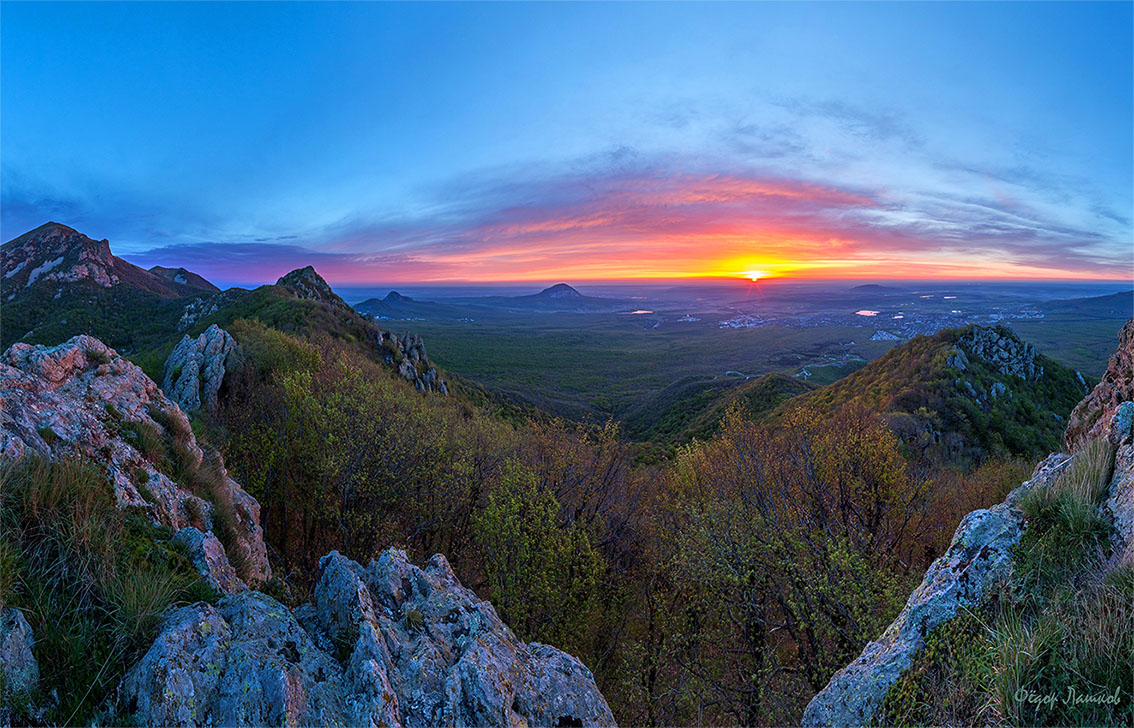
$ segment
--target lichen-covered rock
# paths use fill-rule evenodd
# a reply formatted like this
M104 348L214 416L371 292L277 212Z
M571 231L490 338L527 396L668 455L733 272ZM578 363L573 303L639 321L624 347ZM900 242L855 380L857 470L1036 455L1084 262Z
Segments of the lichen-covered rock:
M889 689L912 663L914 656L925 646L925 636L934 628L955 616L960 609L977 605L988 590L1011 572L1011 550L1023 532L1024 519L1017 510L1004 503L989 509L974 511L963 519L947 552L933 563L897 618L879 639L867 645L859 657L832 677L828 685L813 698L805 710L802 723L806 726L860 726L870 724Z
M1072 411L1065 434L1066 447L1072 451L1091 439L1106 435L1111 432L1111 421L1120 411L1121 403L1134 400L1134 317L1123 326L1119 334L1119 347L1111 357L1106 371L1097 385Z
M5 705L9 699L30 692L36 688L39 678L38 664L33 654L34 642L33 633L22 613L14 608L0 608L0 702L0 706Z
M182 529L175 534L174 541L184 546L192 562L209 586L219 591L233 593L245 590L247 586L237 575L235 570L230 564L222 544L211 531L204 532L191 526Z
M341 640L343 634L358 634L351 661L361 649L396 694L401 724L408 726L445 725L613 725L613 717L587 669L576 659L549 646L523 644L501 621L492 607L460 584L443 556L435 555L423 570L411 564L402 551L390 549L365 569L333 551L321 561L321 576L314 600L321 627L334 639ZM369 636L382 635L379 642Z
M215 324L193 340L187 334L168 356L163 369L162 390L185 411L201 409L215 413L218 404L217 396L226 373L229 357L239 348L234 338Z
M176 530L191 526L211 531L214 505L188 490L189 484L177 484L163 466L149 459L140 431L152 433L163 447L175 445L187 469L201 467L204 457L185 414L139 368L96 339L83 334L53 348L17 343L0 356L0 454L14 460L33 453L49 458L80 457L104 470L120 507L142 509L151 520ZM270 576L257 502L226 474L218 456L223 501L232 504L236 537L234 547L240 549L254 584Z
M520 642L491 608L459 583L445 559L436 555L423 570L410 563L403 552L390 549L366 568L334 551L322 559L313 601L291 613L269 597L252 591L224 598L215 608L204 604L180 610L167 619L151 650L128 674L121 690L123 709L147 725L324 724L375 726L497 726L614 725L613 718L589 671L575 658L551 647Z
M342 667L329 655L317 649L306 632L284 606L259 592L245 592L223 598L215 607L203 602L178 610L165 619L157 638L146 654L127 674L119 690L119 712L146 725L357 725L345 702Z

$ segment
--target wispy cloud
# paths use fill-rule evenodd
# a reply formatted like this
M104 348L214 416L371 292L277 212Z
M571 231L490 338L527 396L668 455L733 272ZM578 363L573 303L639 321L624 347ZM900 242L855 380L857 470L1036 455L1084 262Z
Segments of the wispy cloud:
M140 262L185 265L227 280L269 280L296 266L313 264L334 282L426 280L503 280L614 277L656 277L732 274L751 266L796 275L884 275L899 263L905 275L1060 276L1122 277L1129 256L1107 235L1065 224L1017 196L926 194L840 186L715 163L623 153L579 161L570 172L558 173L537 168L489 170L440 185L426 213L415 217L346 220L288 244L257 242L175 244L158 247L132 256Z

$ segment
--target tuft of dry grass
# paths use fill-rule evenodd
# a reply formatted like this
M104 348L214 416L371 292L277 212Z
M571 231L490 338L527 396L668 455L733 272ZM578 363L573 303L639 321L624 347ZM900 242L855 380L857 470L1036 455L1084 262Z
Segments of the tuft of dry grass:
M22 610L36 636L35 653L43 683L57 692L45 720L52 724L90 723L130 664L147 648L162 614L171 606L213 596L182 551L170 543L170 533L116 507L110 483L101 471L79 460L49 461L29 457L17 462L0 462L0 602Z

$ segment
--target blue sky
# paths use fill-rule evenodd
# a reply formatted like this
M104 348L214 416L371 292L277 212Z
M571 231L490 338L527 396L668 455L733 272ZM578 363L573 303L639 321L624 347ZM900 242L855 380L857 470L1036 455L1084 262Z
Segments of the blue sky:
M728 274L755 267L783 275L877 276L898 266L911 276L1131 277L1134 191L1134 17L1131 3L723 3L719 4L5 3L0 8L0 158L3 240L52 218L110 242L116 253L142 264L186 265L221 281L257 283L312 261L334 282L549 279Z

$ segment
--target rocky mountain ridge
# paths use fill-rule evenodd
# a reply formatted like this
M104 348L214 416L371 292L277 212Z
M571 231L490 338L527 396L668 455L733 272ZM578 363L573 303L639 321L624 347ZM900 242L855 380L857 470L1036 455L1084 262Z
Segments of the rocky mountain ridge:
M36 285L87 282L101 288L110 288L125 284L163 297L178 297L216 288L197 275L180 269L183 280L178 280L176 270L171 277L164 274L165 269L148 271L112 255L108 240L94 240L62 224L49 222L1 245L3 259L0 268L7 301L16 300L24 290Z
M1082 376L1041 355L1007 328L970 326L958 329L945 329L932 336L918 336L829 385L786 401L772 416L773 420L791 408L804 407L835 414L842 406L858 404L883 415L894 432L909 448L937 459L959 463L979 462L998 453L1038 458L1060 444L1067 414L1088 391Z

